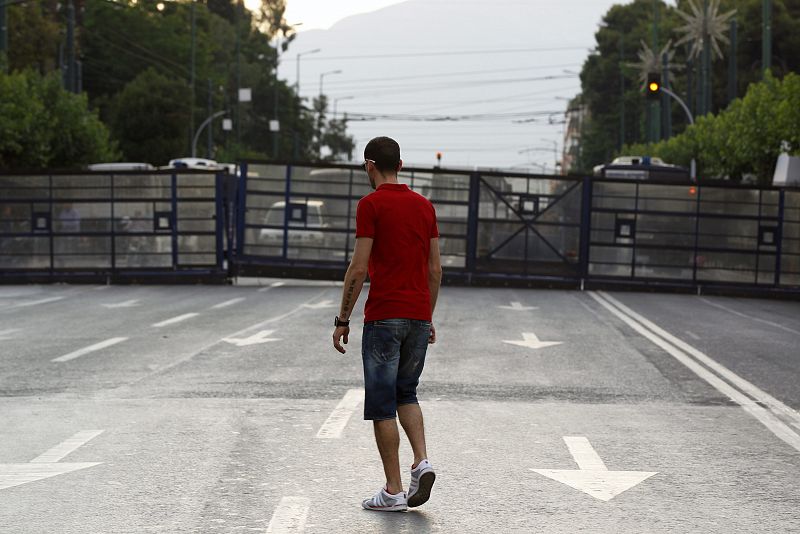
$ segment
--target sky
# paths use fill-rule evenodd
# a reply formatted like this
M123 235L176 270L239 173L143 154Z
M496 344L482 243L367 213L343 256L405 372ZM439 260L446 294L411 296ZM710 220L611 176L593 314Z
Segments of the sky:
M433 166L436 152L443 152L442 167L490 168L552 173L563 149L564 115L569 99L580 93L579 70L596 43L594 35L603 16L610 6L627 0L367 0L287 0L287 20L291 23L303 22L298 36L280 62L279 77L293 86L297 81L298 54L321 48L320 52L301 56L300 95L308 101L319 94L321 74L324 78L324 91L340 117L348 113L348 132L357 140L353 160L360 162L364 146L373 137L386 134L399 140L405 165Z
M287 0L286 20L291 24L303 23L297 30L326 29L338 21L352 15L376 10L392 4L400 3L400 0ZM245 0L246 5L251 8L260 4L260 0Z

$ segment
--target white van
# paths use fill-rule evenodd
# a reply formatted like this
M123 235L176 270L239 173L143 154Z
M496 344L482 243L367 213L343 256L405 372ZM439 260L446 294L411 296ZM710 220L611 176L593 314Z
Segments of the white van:
M319 230L330 227L326 222L325 202L318 200L290 202L289 225L289 246L319 247L324 245L325 239L325 233ZM272 204L264 218L262 225L282 228L261 228L259 235L260 244L275 246L282 246L284 234L283 227L285 219L285 201L280 201Z

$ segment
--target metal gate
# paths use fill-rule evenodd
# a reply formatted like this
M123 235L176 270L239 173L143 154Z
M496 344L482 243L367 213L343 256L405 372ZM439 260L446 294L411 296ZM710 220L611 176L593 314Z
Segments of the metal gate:
M440 247L446 276L474 282L502 277L552 277L577 283L579 276L580 250L579 244L582 185L580 181L523 175L484 174L440 169L404 169L399 175L399 181L430 200L436 208L440 234ZM354 245L356 205L361 198L371 192L367 175L360 167L341 165L315 166L286 166L250 162L241 166L235 274L285 275L339 278L349 262Z
M736 285L759 287L798 287L800 279L800 192L775 189L760 189L721 185L679 185L607 180L598 180L593 183L590 220L586 221L590 230L588 278L592 280L619 280L631 282L676 284L692 286Z
M152 171L154 172L20 174L0 176L0 279L29 281L38 280L113 279L184 275L226 278L223 256L222 177L216 173L184 171Z

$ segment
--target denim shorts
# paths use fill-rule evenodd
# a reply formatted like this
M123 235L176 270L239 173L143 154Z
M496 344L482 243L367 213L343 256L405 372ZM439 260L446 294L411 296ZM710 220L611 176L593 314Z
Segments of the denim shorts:
M396 418L397 405L410 404L418 404L416 390L424 365L431 325L429 321L405 319L387 319L365 323L363 331L362 344L362 354L365 383L365 395L364 420L382 420Z

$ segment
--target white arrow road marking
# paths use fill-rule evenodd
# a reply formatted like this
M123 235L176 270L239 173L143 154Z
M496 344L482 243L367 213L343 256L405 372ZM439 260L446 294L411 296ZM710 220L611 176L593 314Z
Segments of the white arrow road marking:
M364 399L365 391L362 389L349 389L336 407L321 427L316 436L317 438L330 439L340 438L343 431L353 413Z
M501 309L505 309L515 311L522 311L537 310L539 307L522 306L521 302L512 301L509 306L496 306Z
M106 304L102 304L102 306L109 309L126 308L134 307L139 305L139 299L132 299L134 300L129 300L121 302L115 303Z
M296 497L295 496L282 498L271 519L266 532L269 534L287 534L300 533L304 532L310 505L310 499L303 497Z
M603 501L608 501L656 474L657 472L623 471L609 471L586 437L574 437L564 436L564 440L579 468L575 470L531 469L533 471L551 479L562 483Z
M260 292L265 292L269 290L277 287L281 287L285 285L285 282L275 282L270 285L262 288L257 291Z
M276 331L274 330L264 330L246 338L225 338L222 340L240 347L276 341L280 341L282 339L276 338L269 338L270 335Z
M103 430L86 430L78 432L71 437L30 461L33 463L53 463L58 462L69 454L73 452L93 439L103 433Z
M57 297L53 297L32 301L18 303L11 307L25 307L54 302L64 299L66 297L61 296Z
M246 299L244 297L240 297L238 298L234 298L215 305L210 308L213 309L220 309L228 307L243 301Z
M125 341L129 338L126 337L115 337L78 350L54 359L50 361L57 362L65 362L96 351L112 346Z
M175 317L153 324L152 327L160 328L161 327L171 325L176 323L181 322L199 315L198 313L188 313Z
M12 328L13 329L0 330L0 340L8 340L13 338L12 335L13 334L20 331L20 329Z
M103 432L103 430L85 430L78 433L28 463L12 464L0 464L0 490L94 466L99 465L103 462L57 463L61 459Z
M503 340L504 343L520 346L533 349L538 349L563 344L560 342L540 341L538 337L535 333L521 333L524 339L523 341L515 340Z
M312 309L320 309L336 307L336 305L333 301L329 300L325 300L318 303L310 304L306 304L305 307Z

